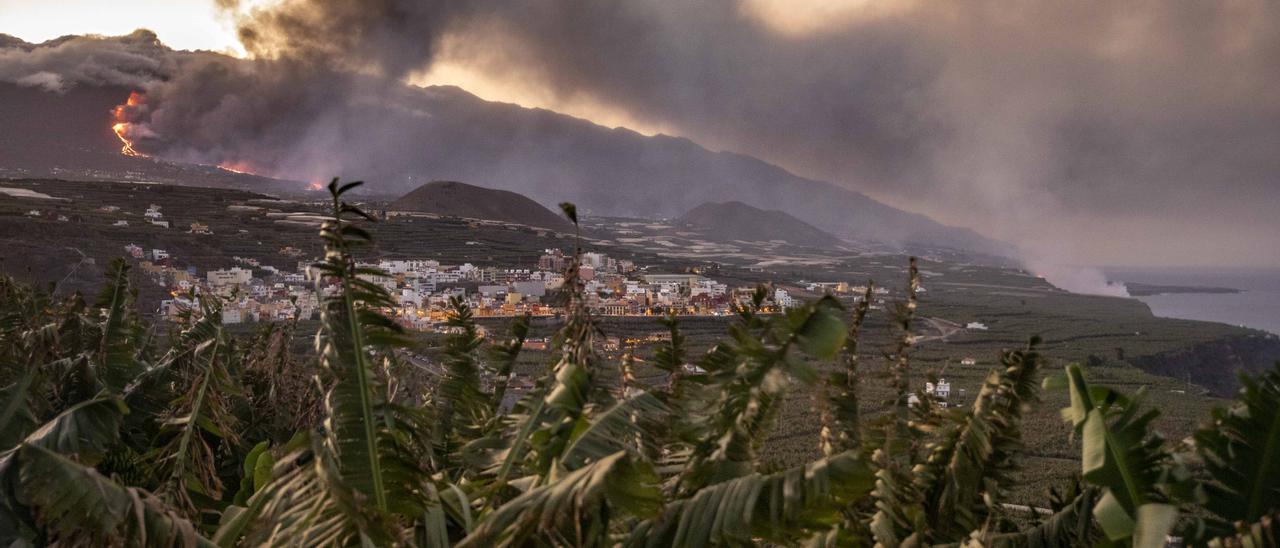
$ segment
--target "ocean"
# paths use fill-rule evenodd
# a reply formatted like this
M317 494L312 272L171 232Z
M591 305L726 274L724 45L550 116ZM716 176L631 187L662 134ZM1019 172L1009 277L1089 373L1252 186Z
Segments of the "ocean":
M1107 279L1160 285L1229 287L1242 290L1242 293L1226 294L1193 293L1156 295L1137 298L1150 306L1155 316L1210 321L1255 328L1280 335L1280 268L1241 268L1219 269L1183 268L1163 269L1141 268L1109 268L1105 270Z

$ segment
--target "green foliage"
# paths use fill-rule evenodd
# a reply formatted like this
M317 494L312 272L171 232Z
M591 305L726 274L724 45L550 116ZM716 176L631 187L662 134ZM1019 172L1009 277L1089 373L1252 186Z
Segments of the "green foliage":
M1205 508L1212 516L1208 519L1210 531L1215 534L1230 534L1235 532L1234 523L1254 523L1275 510L1276 501L1280 500L1280 363L1257 377L1241 376L1242 387L1236 404L1230 408L1214 410L1211 424L1196 433L1195 440L1208 472L1215 481L1205 484L1206 497Z
M840 517L840 508L869 492L874 482L874 471L868 462L854 452L847 452L802 466L767 475L754 473L714 484L699 490L690 497L668 502L660 517L643 523L631 534L629 544L648 546L704 546L720 544L747 544L756 538L790 544L837 523Z
M1078 365L1047 385L1064 387L1071 403L1063 413L1082 445L1080 477L1038 509L1009 505L1029 411L1039 402L1044 359L1035 346L1005 352L968 407L947 406L910 385L919 271L911 260L906 297L890 319L898 338L885 349L883 406L864 405L868 377L859 340L870 310L871 289L850 313L829 296L777 313L764 307L770 288L762 286L737 311L724 339L696 356L675 316L660 320L671 339L657 345L647 363L633 347L617 361L596 352L603 333L579 278L581 239L566 274L562 299L566 309L546 371L518 400L508 394L531 322L519 317L503 340L488 342L463 301L454 301L431 384L407 377L427 374L403 361L406 333L383 312L395 303L354 257L373 238L364 226L374 218L346 200L358 183L330 183L330 219L320 228L326 256L315 268L322 307L314 356L292 353L296 323L269 326L244 339L221 327L218 299L205 296L167 336L133 312L127 263L111 263L101 296L91 306L79 295L56 297L0 276L0 543L16 545L260 546L336 545L501 546L919 545L1046 546L1107 545L1160 546L1171 532L1199 545L1264 546L1276 543L1280 492L1280 368L1244 380L1233 406L1216 411L1191 445L1167 444L1154 430L1157 412L1143 409L1143 396L1089 383ZM792 392L811 396L821 411L820 458L784 468L762 457L765 441L777 433L782 403ZM578 210L566 202L561 209L577 226ZM647 379L636 372L649 364L660 374Z
M445 324L450 333L444 343L444 374L439 385L437 397L440 407L439 420L442 443L448 447L452 447L455 425L486 425L492 411L492 395L483 392L482 373L476 355L484 340L479 334L468 305L462 299L455 297L450 300L451 312Z
M74 545L103 544L164 547L212 545L198 536L193 525L157 499L135 488L123 487L104 477L95 470L40 446L23 444L16 449L15 462L4 470L5 479L17 501L34 519L31 525L39 532L36 541Z
M1151 424L1158 415L1157 410L1141 411L1141 393L1135 400L1109 388L1088 385L1079 365L1070 365L1066 371L1071 406L1063 410L1063 414L1074 426L1082 444L1082 476L1088 481L1103 488L1103 493L1092 511L1102 530L1111 541L1131 540L1135 546L1160 546L1177 521L1178 509L1171 497L1186 487L1188 473L1169 450L1162 438L1152 432Z
M602 546L608 544L610 519L620 515L648 516L654 514L661 504L661 497L656 485L657 477L648 465L621 451L551 480L517 497L488 515L460 545L478 547L535 543L545 545L584 546Z
M1000 517L1004 492L1012 486L1010 474L1016 466L1016 457L1021 448L1021 415L1039 398L1037 377L1042 360L1033 348L1038 341L1033 340L1025 351L1006 352L1002 359L1003 370L992 371L977 395L971 409L964 416L953 419L954 423L926 450L929 454L923 465L916 468L917 484L923 497L924 512L930 527L928 534L932 541L960 541L972 531L997 526L993 521Z

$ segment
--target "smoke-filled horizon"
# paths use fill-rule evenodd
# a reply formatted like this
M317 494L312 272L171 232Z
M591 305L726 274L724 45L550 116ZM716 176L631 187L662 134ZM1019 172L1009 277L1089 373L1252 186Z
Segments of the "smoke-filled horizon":
M253 8L219 0L236 19L239 38L251 61L206 53L158 54L153 35L106 40L75 39L18 53L0 51L0 79L49 88L101 82L144 87L147 100L128 114L143 151L171 158L232 164L300 178L359 169L362 160L404 177L421 176L413 160L364 150L363 145L404 152L398 141L424 137L405 122L433 117L400 86L445 65L516 97L535 97L546 106L582 116L633 120L710 146L751 154L808 177L832 181L903 207L1019 244L1040 264L1280 264L1280 93L1280 5L1260 1L1204 4L1158 2L1112 3L904 2L846 7L817 18L804 19L804 1L791 13L766 0L716 0L700 2L435 2L335 0L288 0Z

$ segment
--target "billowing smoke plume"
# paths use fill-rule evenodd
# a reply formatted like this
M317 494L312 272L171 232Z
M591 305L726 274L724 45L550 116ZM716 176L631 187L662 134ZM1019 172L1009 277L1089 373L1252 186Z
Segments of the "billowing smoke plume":
M41 88L60 93L75 85L143 87L172 73L175 68L170 50L161 44L154 33L144 30L139 30L129 35L107 39L89 36L66 36L35 46L0 34L0 81Z
M323 0L285 0L266 9L255 9L238 17L238 36L251 61L210 55L184 63L182 69L146 86L145 101L124 113L137 149L172 159L216 164L234 169L276 176L309 179L356 173L384 178L427 171L408 154L397 160L375 152L389 150L382 144L412 138L414 115L406 115L401 79L410 71L431 63L452 9L444 2ZM220 0L229 11L239 9L236 0ZM376 166L391 166L391 172Z
M1057 287L1074 293L1109 296L1124 297L1129 297L1127 287L1121 282L1109 281L1105 275L1099 268L1075 266L1063 266L1051 261L1043 261L1031 259L1026 261L1026 266L1034 273Z
M74 82L143 82L146 99L127 113L140 152L247 168L274 175L313 179L335 174L371 177L398 185L433 177L533 178L541 192L554 187L557 166L544 158L596 154L595 143L559 142L543 124L513 127L493 123L478 112L441 111L443 90L423 92L400 85L408 77L443 61L567 104L582 98L717 147L754 154L807 176L825 178L1011 241L1066 262L1280 262L1274 235L1280 231L1280 93L1280 4L1262 0L1225 3L1018 3L996 1L864 3L797 31L773 0L635 1L536 1L288 0L247 12L233 0L222 0L239 18L239 36L253 60L236 60L209 54L156 54L138 40L99 40L114 56L75 55L72 42L0 52L0 78L58 90ZM479 167L434 151L472 150L487 164ZM607 180L609 173L591 168L563 176ZM646 160L649 166L685 159L673 155Z

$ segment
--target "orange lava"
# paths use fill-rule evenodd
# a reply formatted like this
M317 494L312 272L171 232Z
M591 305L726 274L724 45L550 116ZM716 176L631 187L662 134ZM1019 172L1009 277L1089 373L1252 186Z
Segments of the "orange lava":
M134 147L132 142L128 137L130 126L127 116L130 108L139 106L144 99L143 95L137 92L131 92L125 104L116 106L112 111L115 122L111 127L114 132L123 143L121 153L126 156L135 157L145 157L145 155L138 152Z
M239 161L229 161L229 162L218 163L218 167L223 170L239 174L254 175L258 174L256 168L247 162Z

